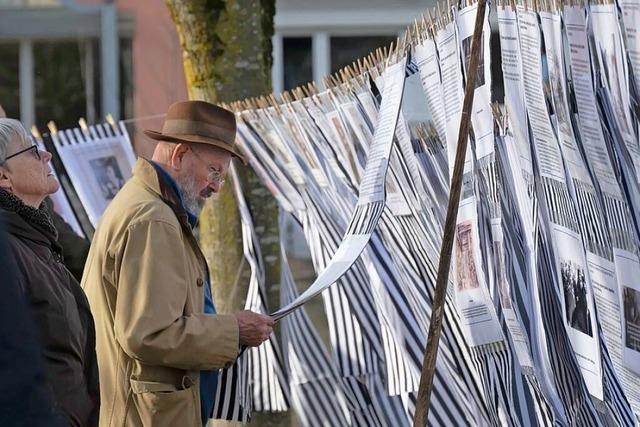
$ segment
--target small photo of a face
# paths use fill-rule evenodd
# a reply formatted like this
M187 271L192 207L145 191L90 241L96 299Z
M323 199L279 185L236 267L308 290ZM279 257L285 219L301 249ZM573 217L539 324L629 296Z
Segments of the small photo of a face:
M503 243L496 241L494 244L494 254L496 273L496 277L501 303L504 309L512 309L512 305L509 284L507 280L507 275L505 261L505 256Z
M632 350L640 352L640 292L630 287L623 287L623 294L624 325L625 331L625 346Z
M474 244L473 227L471 221L464 221L456 226L456 271L457 287L458 291L463 291L475 289L480 286L474 254Z
M561 281L563 289L565 304L565 314L567 323L573 328L589 336L593 336L591 317L588 302L589 296L584 268L576 262L567 259L560 262L561 276Z
M476 71L476 75L475 88L485 85L484 60L484 34L480 37L479 48L479 54L478 67ZM463 54L465 62L465 67L468 73L470 72L469 68L471 55L471 49L472 35L462 40L462 46Z
M124 183L123 175L119 167L116 157L112 156L109 156L91 160L89 162L94 172L94 175L104 198L107 200L113 199Z

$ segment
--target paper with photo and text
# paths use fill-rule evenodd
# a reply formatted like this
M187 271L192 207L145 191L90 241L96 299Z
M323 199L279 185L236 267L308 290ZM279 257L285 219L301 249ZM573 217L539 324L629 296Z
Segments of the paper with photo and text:
M523 67L524 92L527 111L533 139L534 154L536 158L545 199L541 207L548 210L550 231L556 259L556 279L559 287L558 292L564 312L563 320L586 385L591 395L603 400L602 371L596 320L595 321L593 298L582 240L579 231L575 210L568 192L562 156L550 118L543 88L542 61L542 36L537 13L522 6L517 6L517 12Z
M630 299L624 300L632 294L625 288L634 288L640 292L640 285L636 285L640 272L640 260L638 256L638 238L635 234L628 206L618 183L605 139L598 111L591 69L587 32L587 23L584 8L577 6L566 6L564 12L567 36L570 45L569 60L573 79L578 116L578 122L586 159L601 189L603 204L605 205L604 216L607 220L613 248L613 263L604 264L598 270L592 269L592 279L596 301L598 306L600 323L614 367L622 383L630 402L636 413L640 413L640 350L626 343L627 326L634 323L626 320L626 316L631 311L623 309L626 301L629 307Z
M488 289L490 279L484 266L479 227L478 206L476 196L473 148L469 143L466 153L452 257L453 271L453 294L456 307L462 321L463 330L470 346L479 346L505 341ZM457 14L457 18L436 33L436 45L442 77L443 96L445 111L447 147L450 179L453 174L464 95L464 79L462 68L468 64L471 53L471 42L477 9L477 4L463 9ZM476 80L473 109L471 116L473 128L477 132L476 147L478 157L485 157L493 148L493 122L489 111L489 126L484 122L490 98L490 75L486 73L489 66L485 56L488 52L488 20L486 15L484 21Z
M386 196L384 184L404 87L406 57L385 69L385 88L382 95L382 101L373 140L362 179L358 201L347 231L336 252L327 266L319 275L312 285L293 301L273 313L272 317L277 321L303 304L311 298L330 286L342 276L357 259L367 244L384 209Z

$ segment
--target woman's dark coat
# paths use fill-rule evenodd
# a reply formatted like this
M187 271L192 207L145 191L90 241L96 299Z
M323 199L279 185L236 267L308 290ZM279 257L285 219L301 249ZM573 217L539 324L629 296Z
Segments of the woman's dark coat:
M98 374L95 350L95 330L87 299L77 281L63 265L61 249L57 241L57 234L46 212L26 206L14 196L0 189L0 219L8 235L8 242L16 262L17 282L31 309L45 358L46 381L54 400L54 410L64 416L72 426L96 426L99 407L99 395Z

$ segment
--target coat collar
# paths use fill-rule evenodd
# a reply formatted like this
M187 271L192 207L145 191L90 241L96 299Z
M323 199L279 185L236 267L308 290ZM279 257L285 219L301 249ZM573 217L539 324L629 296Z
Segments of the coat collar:
M26 205L18 198L9 192L0 189L0 223L2 223L8 233L20 239L25 239L33 242L39 245L47 247L57 254L62 255L62 249L57 240L57 231L53 225L49 216L45 210L41 209L36 209Z
M163 174L158 171L151 161L143 158L139 158L133 170L133 175L143 183L148 188L157 195L170 207L178 219L182 227L191 230L191 226L189 222L189 213L184 207L181 197L178 193L177 187L170 182Z
M23 212L17 212L5 206L0 206L0 223L6 232L21 240L27 240L48 249L62 259L62 246L58 243L55 228L52 230L29 217L25 216Z
M198 217L187 209L184 203L184 196L181 191L175 179L159 164L153 161L150 161L158 173L160 181L164 181L164 182L169 184L178 197L180 205L186 210L188 217L188 221L191 227L195 228L198 222Z
M181 198L177 191L176 186L172 185L156 168L149 160L143 158L139 158L134 168L133 173L134 177L139 180L151 191L170 207L178 219L187 239L192 245L197 256L203 265L208 279L208 268L206 259L200 248L189 221L189 214L182 204Z

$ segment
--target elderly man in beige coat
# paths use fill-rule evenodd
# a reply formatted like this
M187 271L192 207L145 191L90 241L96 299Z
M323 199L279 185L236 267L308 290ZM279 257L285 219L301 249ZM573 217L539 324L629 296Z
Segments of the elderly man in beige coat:
M216 381L214 370L233 364L242 345L258 346L272 333L273 321L270 317L248 311L232 314L214 314L207 263L192 232L198 213L207 197L219 191L232 156L240 156L234 145L236 127L233 113L205 102L189 101L174 104L170 107L161 132L145 131L147 135L159 141L151 160L139 159L132 177L108 206L97 228L88 258L82 282L95 318L101 399L100 426L202 426L210 416Z

